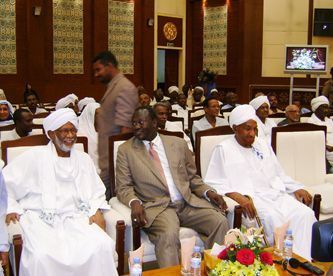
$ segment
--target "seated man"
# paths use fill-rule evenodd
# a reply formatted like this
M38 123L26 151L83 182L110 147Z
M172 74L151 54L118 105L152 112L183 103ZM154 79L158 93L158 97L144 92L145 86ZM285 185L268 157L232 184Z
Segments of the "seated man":
M190 109L194 109L199 108L201 107L204 100L205 99L204 94L204 90L201 86L197 86L193 89L192 93L189 94L187 100L187 105L189 108Z
M178 98L180 91L179 93L179 88L176 86L171 86L168 88L168 92L170 99L169 101L171 105L177 104L178 100Z
M39 107L39 98L37 93L33 90L28 90L28 91L24 93L24 101L27 106L27 108L32 114L47 113L48 111L46 109Z
M285 119L278 123L278 126L283 126L296 123L300 123L300 111L298 107L299 106L293 105L288 105L285 110L285 113L286 119Z
M72 93L62 98L57 101L55 109L57 110L61 108L68 108L73 109L73 110L77 115L81 112L79 112L78 101L78 97L74 94Z
M313 211L301 202L309 205L312 199L310 194L306 191L302 189L302 185L285 175L271 147L263 140L256 137L257 128L256 115L254 109L248 105L242 105L233 110L229 118L230 125L235 132L235 136L225 140L215 147L208 168L205 180L208 183L222 195L226 195L240 204L243 208L244 215L252 220L255 216L255 208L263 224L270 246L274 243L273 234L274 229L289 221L289 227L292 231L294 238L294 244L293 251L306 259L311 260L311 241L312 225L316 220ZM247 197L250 196L252 200Z
M105 187L98 175L91 159L88 154L74 149L78 124L78 120L72 109L64 108L51 113L43 122L45 131L51 140L47 146L33 148L23 153L17 157L2 170L8 193L7 223L19 221L23 231L23 248L20 265L20 275L64 275L69 273L74 276L87 275L117 275L113 257L115 243L104 231L105 222L101 210L108 210L109 206L105 200Z
M278 100L277 96L273 93L269 94L268 93L268 97L267 95L270 104L269 115L279 113L284 113L284 111L278 108Z
M298 106L301 115L308 113L309 113L312 111L303 106L303 100L301 98L297 98L293 100L292 104Z
M256 113L256 117L258 133L258 137L259 137L266 140L268 144L271 144L271 136L272 128L277 126L274 120L270 118L268 118L270 105L267 96L259 96L250 101L249 105L250 105L255 109Z
M232 92L228 92L225 96L224 100L224 104L221 109L222 111L225 110L230 110L234 108L240 104L236 103L238 102L238 95L236 93Z
M150 106L151 100L150 96L149 95L145 93L141 93L139 96L139 102L140 106Z
M192 129L192 135L194 142L195 140L195 132L200 131L220 126L228 125L228 121L226 119L218 117L220 110L219 101L214 98L206 98L203 103L205 114L205 116L199 120L198 121L194 121Z
M173 266L179 264L179 251L180 247L179 230L180 226L192 228L200 234L206 237L205 242L205 247L210 248L214 242L221 243L228 229L228 223L224 213L227 207L222 197L216 194L212 188L204 184L201 178L196 175L196 168L185 141L177 137L160 135L157 132L157 118L155 113L152 109L145 107L139 107L134 113L132 121L135 136L119 147L116 172L116 186L117 198L124 204L131 207L132 222L143 227L150 240L155 246L155 253L160 267Z
M92 97L86 97L84 98L79 101L78 102L78 109L80 113L82 113L84 109L88 104L92 103L96 103L96 100Z
M5 266L8 262L8 252L9 248L8 239L7 227L5 223L5 219L7 208L7 194L5 185L3 179L2 174L0 174L0 226L0 276L2 276L3 275L1 266Z
M187 100L186 96L182 93L181 93L178 98L178 103L172 105L172 110L177 110L177 114L176 116L184 119L184 129L188 129L188 110L189 110L186 104Z

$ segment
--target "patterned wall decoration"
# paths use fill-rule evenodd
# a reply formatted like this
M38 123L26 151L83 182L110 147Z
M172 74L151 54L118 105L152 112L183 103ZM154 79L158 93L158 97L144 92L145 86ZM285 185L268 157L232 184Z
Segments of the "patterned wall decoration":
M83 63L83 0L53 0L53 67L54 74L84 74Z
M109 0L108 3L108 47L110 51L114 53L119 63L119 67L120 67L123 73L130 74L134 74L134 2L124 2Z
M16 23L15 4L15 0L0 0L0 74L17 74L16 59Z
M226 75L227 73L227 12L227 5L216 7L204 7L204 19L203 42L203 67L218 72L218 75Z

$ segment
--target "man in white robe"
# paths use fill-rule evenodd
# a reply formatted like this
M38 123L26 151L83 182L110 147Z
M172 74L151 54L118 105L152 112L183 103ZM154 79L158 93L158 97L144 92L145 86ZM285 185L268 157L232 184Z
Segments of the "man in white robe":
M3 274L2 267L8 263L8 252L9 248L8 239L7 227L5 223L5 219L7 208L7 193L2 174L0 172L0 276L4 275Z
M58 100L55 107L56 110L63 108L69 108L73 109L76 114L78 115L79 113L78 101L78 97L74 94L72 93Z
M255 109L256 113L256 119L258 131L258 137L259 137L266 140L269 145L271 144L271 138L272 128L277 126L274 120L270 118L268 118L270 107L270 103L267 97L267 96L260 95L252 100L249 104L250 105Z
M91 275L117 275L113 257L115 242L101 229L106 225L101 212L110 209L105 200L105 188L97 173L91 158L86 153L75 150L73 146L76 140L78 120L72 109L64 108L51 113L43 122L45 131L51 141L47 146L30 149L17 157L3 169L3 173L8 192L8 198L7 223L19 221L23 232L23 248L20 265L20 276L27 276L49 276L68 275L72 276Z
M306 191L302 189L303 186L284 174L280 165L270 146L263 140L256 137L257 126L256 119L256 115L254 109L248 105L242 105L234 109L229 117L230 125L235 132L235 136L225 140L215 147L208 168L204 182L216 189L219 194L228 196L234 200L243 207L244 215L252 220L255 216L255 208L264 227L270 245L273 245L273 233L274 229L289 221L289 228L293 231L294 243L293 251L303 257L309 260L311 259L311 240L312 226L316 219L312 210L303 203L310 204L312 199L310 194ZM252 201L248 198L244 195L250 196Z
M176 116L184 119L184 128L185 130L188 129L188 112L189 108L186 105L187 98L186 97L183 93L181 93L178 98L178 100L177 104L173 104L172 106L172 110L176 110L177 111L177 115Z

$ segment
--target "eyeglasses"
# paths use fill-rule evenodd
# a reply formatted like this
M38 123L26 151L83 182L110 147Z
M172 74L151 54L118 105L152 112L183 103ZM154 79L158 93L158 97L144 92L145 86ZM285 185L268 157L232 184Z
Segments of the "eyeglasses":
M59 132L62 136L68 136L66 135L72 134L76 135L77 133L77 129L75 128L68 128L70 129L65 128L63 129L59 129L55 131Z

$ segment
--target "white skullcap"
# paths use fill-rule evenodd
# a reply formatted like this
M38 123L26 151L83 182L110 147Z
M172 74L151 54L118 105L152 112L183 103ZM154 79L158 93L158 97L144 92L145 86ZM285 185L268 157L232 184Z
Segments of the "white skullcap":
M268 99L267 96L259 96L255 98L249 102L249 106L250 104L256 111L262 104L267 103L270 108L270 104Z
M57 101L55 109L58 110L58 109L67 107L70 103L73 103L74 104L77 99L78 101L78 97L74 94L72 94L74 93L70 94L64 97Z
M210 90L210 94L211 93L215 92L218 93L218 90L215 88L214 88Z
M327 97L323 96L318 96L320 97L313 98L311 101L311 108L313 112L315 112L319 106L325 104L329 105L329 101L328 101Z
M254 109L251 105L245 104L244 105L240 105L233 109L230 114L229 117L229 124L232 128L235 124L237 126L246 122L249 120L256 120L256 114Z
M49 139L48 131L54 131L64 125L68 122L72 123L75 127L77 130L78 128L78 119L75 113L72 109L68 108L61 108L48 115L43 121L43 126L46 134Z
M203 87L199 86L197 86L193 89L197 89L202 91L203 93L204 91Z
M5 100L0 100L0 105L7 105L9 110L9 112L12 116L14 112L14 109L12 105L9 101Z
M86 97L82 99L78 102L78 106L80 113L84 107L88 104L90 103L94 103L96 102L94 98L90 97Z
M168 89L169 94L173 93L171 92L175 92L179 93L179 88L176 86L170 86Z

